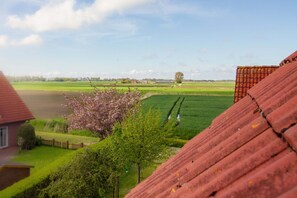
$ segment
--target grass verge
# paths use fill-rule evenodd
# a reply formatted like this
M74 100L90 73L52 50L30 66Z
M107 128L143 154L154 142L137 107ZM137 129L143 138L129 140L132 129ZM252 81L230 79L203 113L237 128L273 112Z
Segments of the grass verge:
M54 139L57 141L64 142L69 141L69 143L77 144L82 143L95 143L99 141L99 138L93 137L89 137L76 135L68 134L58 133L44 132L40 131L36 131L36 135L37 137L41 137L43 139L50 140Z

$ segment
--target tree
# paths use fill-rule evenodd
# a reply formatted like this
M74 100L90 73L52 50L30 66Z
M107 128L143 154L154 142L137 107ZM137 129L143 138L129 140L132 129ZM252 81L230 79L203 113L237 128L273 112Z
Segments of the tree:
M114 184L113 183L114 179L113 168L114 162L111 155L109 147L103 142L96 144L97 148L88 148L77 153L72 160L50 176L50 185L41 192L40 197L105 197L112 192Z
M20 145L20 149L24 149L29 150L35 147L36 141L35 131L34 127L30 124L29 123L25 123L21 125L17 132L18 142L19 147Z
M176 83L182 83L184 78L184 74L181 72L176 72L175 75L175 79Z
M67 107L70 109L71 113L67 118L68 124L70 130L77 129L86 129L95 132L102 139L106 138L110 133L111 135L113 125L118 121L122 121L123 117L126 112L137 104L140 100L140 93L137 91L130 91L125 93L121 93L114 89L103 90L101 91L95 88L91 94L82 94L78 97L71 98L67 97Z
M129 113L121 124L120 131L118 128L117 138L120 138L121 146L121 153L127 161L126 164L134 164L137 166L138 174L138 183L140 183L140 178L141 170L143 167L157 158L158 158L165 148L165 137L166 133L162 126L161 115L160 111L152 110L151 109L147 112L139 111L133 113Z

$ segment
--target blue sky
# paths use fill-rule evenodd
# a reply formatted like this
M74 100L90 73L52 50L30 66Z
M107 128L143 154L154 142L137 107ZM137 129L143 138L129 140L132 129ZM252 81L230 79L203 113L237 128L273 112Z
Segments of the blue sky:
M173 78L175 71L182 71L187 79L234 79L236 65L274 65L296 50L297 43L296 0L204 0L5 0L0 2L0 68L6 75L41 75L49 77L56 76L76 77L81 76L99 76L103 78L125 77L136 78Z

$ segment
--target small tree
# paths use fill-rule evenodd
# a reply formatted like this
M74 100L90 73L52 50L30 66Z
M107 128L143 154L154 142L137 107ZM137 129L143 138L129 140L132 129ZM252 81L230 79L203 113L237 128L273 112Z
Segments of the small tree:
M139 111L135 113L130 113L121 124L121 129L117 132L121 134L117 137L121 139L121 149L122 153L127 161L127 163L131 163L137 165L138 175L138 183L140 183L140 179L141 169L146 165L156 159L164 151L165 147L165 136L166 134L162 127L161 114L159 111L154 110L150 110L147 112Z
M28 150L34 148L36 142L35 131L34 127L31 124L27 123L23 123L18 130L17 134L18 140L18 145L19 145L21 149L26 149Z
M70 110L71 110L71 114L67 117L69 128L70 130L77 129L86 129L95 132L102 139L107 137L112 131L113 125L118 121L122 121L123 117L126 112L137 104L140 100L140 93L137 91L130 91L125 93L121 93L114 89L103 90L101 91L95 88L92 94L81 94L80 97L72 98L66 98L68 102L67 105Z
M50 185L41 192L40 197L105 197L112 192L114 184L114 179L113 168L114 164L109 147L104 142L100 142L98 148L88 148L76 154L74 158L66 165L61 167L60 169L50 176Z
M175 75L175 82L178 83L182 83L184 78L184 74L181 72L176 72Z

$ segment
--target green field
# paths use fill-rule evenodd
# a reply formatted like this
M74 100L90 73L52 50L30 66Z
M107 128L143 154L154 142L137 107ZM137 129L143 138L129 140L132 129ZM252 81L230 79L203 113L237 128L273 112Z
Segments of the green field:
M105 80L101 82L94 82L93 84L97 86L97 88L101 89L108 88L115 88L119 90L126 91L130 89L135 89L139 90L143 94L149 93L174 94L188 94L211 95L232 95L234 91L234 81L222 82L210 82L184 83L180 85L177 85L173 83L137 84L123 84L112 82L107 83ZM83 92L87 92L93 90L89 82L13 82L12 85L17 90L44 91Z
M162 118L165 122L171 113L171 119L176 119L178 114L180 114L180 122L177 128L173 133L173 137L183 139L190 139L210 125L213 119L233 104L233 97L227 96L209 96L175 95L156 95L144 100L142 104L144 109L152 108L160 110L162 114Z

